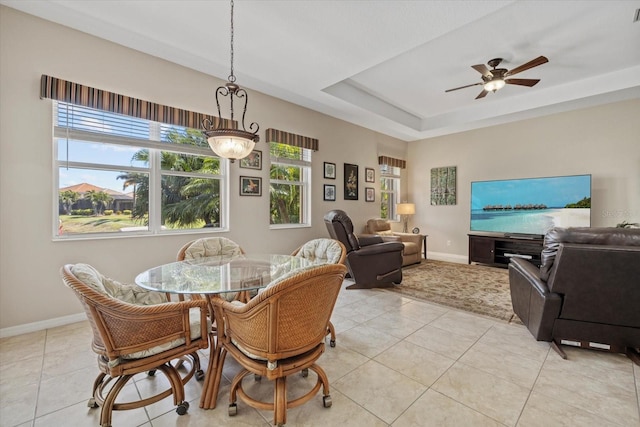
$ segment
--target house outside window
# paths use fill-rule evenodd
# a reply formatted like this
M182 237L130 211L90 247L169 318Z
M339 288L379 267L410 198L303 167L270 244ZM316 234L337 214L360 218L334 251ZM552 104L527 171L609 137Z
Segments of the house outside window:
M380 164L380 184L381 194L380 217L384 219L388 219L393 221L398 219L396 212L396 204L399 203L401 178L400 173L400 168L391 166L384 164Z
M270 142L270 223L272 228L282 228L294 226L310 226L310 211L311 197L310 192L311 170L311 150L281 143Z
M59 239L69 238L141 235L219 230L226 228L226 162L212 154L201 131L194 129L160 123L62 102L54 102L54 181L55 185L54 234Z

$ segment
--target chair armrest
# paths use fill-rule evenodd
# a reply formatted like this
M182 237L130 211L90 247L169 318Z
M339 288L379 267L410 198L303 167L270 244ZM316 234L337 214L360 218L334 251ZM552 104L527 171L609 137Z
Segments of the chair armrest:
M207 303L205 299L166 303L146 306L127 303L112 298L104 297L110 301L99 306L94 306L96 316L100 321L99 327L103 327L109 338L109 344L105 343L110 358L128 354L143 350L178 339L184 339L188 345L192 341L189 314L190 309L197 308L200 312L200 338L206 340L208 335L207 327Z
M424 236L420 234L394 232L394 236L398 237L402 242L411 242L416 244L419 245L421 244L424 238Z
M514 311L537 340L542 341L551 341L553 337L553 326L560 313L562 305L562 298L559 294L550 292L546 283L539 278L539 269L525 259L512 258L509 267L509 280L512 305Z
M382 243L384 242L381 236L377 235L359 235L358 238L359 243L361 247Z
M546 283L540 279L540 269L527 260L518 258L511 258L510 266L518 276L519 275L530 284L539 295L548 295L550 292Z
M362 248L356 251L353 251L348 255L355 254L358 256L367 256L390 252L400 252L404 250L404 245L399 242L381 242L381 243L360 247Z

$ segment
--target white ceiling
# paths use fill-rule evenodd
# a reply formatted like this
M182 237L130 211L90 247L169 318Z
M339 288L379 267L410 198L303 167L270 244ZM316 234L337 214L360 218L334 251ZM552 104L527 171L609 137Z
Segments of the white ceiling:
M625 99L640 98L640 22L633 22L640 1L472 1L258 0L235 0L235 73L238 83L249 91L256 90L391 136L409 141ZM0 0L2 4L226 80L229 73L229 35L230 5L228 1L163 0L93 1L61 0L38 1ZM510 85L477 101L480 85L447 93L448 89L482 81L481 75L470 66L485 63L495 57L505 58L500 67L511 69L543 54L550 62L521 73L516 77L542 79L534 88ZM246 118L253 121L250 104Z

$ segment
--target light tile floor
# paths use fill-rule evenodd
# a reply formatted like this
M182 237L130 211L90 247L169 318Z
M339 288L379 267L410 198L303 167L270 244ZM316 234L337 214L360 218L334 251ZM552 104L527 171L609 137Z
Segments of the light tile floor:
M332 408L323 408L320 394L307 404L287 411L288 426L468 426L640 426L640 369L624 356L567 347L568 360L563 360L545 343L536 342L524 327L411 299L383 290L345 290L341 292L332 320L337 330L337 347L327 348L319 363L327 372L331 384ZM97 370L95 357L90 348L91 332L87 322L73 324L0 340L0 426L98 426L99 409L88 409L87 402ZM232 418L227 415L229 381L239 368L232 358L227 356L217 409L205 410L198 408L202 383L191 380L186 387L187 399L192 403L187 415L176 414L170 397L145 408L114 413L113 427L141 426L145 427L231 425L270 426L273 412L255 410L238 401L238 415ZM122 392L129 396L147 395L165 384L162 375L151 377L142 374ZM248 377L245 390L258 396L270 396L272 392L269 381L256 382ZM289 391L294 395L316 381L311 373L305 380L298 374L289 380ZM206 368L208 351L202 351L202 363Z

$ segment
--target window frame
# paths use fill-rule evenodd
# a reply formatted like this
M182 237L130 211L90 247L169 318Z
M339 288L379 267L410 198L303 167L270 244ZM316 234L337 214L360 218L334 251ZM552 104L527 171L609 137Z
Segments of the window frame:
M382 205L387 195L393 195L393 200L389 200L389 214L386 220L394 222L400 222L400 217L396 212L396 205L400 203L402 179L401 174L401 169L398 167L391 166L384 164L380 164L380 179L379 183L380 187L380 204L380 216L382 219ZM395 184L395 190L385 190L383 187L383 180L392 180Z
M270 162L269 169L269 216L268 220L270 229L285 229L311 227L312 197L312 156L313 150L292 145L291 146L302 150L302 159L292 159L281 157L275 157L271 155L271 144L290 145L273 141L269 143ZM291 185L296 185L300 186L300 192L301 214L299 223L271 224L271 190L272 184ZM274 164L278 164L288 166L301 167L301 181L296 181L280 180L271 178L271 169Z
M161 141L161 134L168 129L186 130L186 127L148 120L100 110L88 107L52 100L52 131L52 192L54 196L52 202L52 231L53 241L84 240L95 240L109 238L145 237L161 235L192 234L199 234L217 232L225 232L229 230L229 161L216 155L207 147L177 144ZM115 172L134 172L148 174L149 184L148 205L148 230L127 231L123 233L107 232L67 234L59 235L60 217L59 209L60 179L60 169L65 168L82 169ZM161 226L162 220L162 176L179 176L189 178L204 178L218 181L220 190L220 227L165 229ZM69 128L58 124L58 104L67 105L73 108L93 110L101 114L116 115L133 120L146 122L149 126L149 139L145 139ZM66 159L59 159L59 141L72 141L106 144L110 146L133 147L149 150L149 158L147 167L108 164L82 161L70 161ZM162 152L167 152L219 159L219 174L210 174L195 172L163 170L161 166Z

